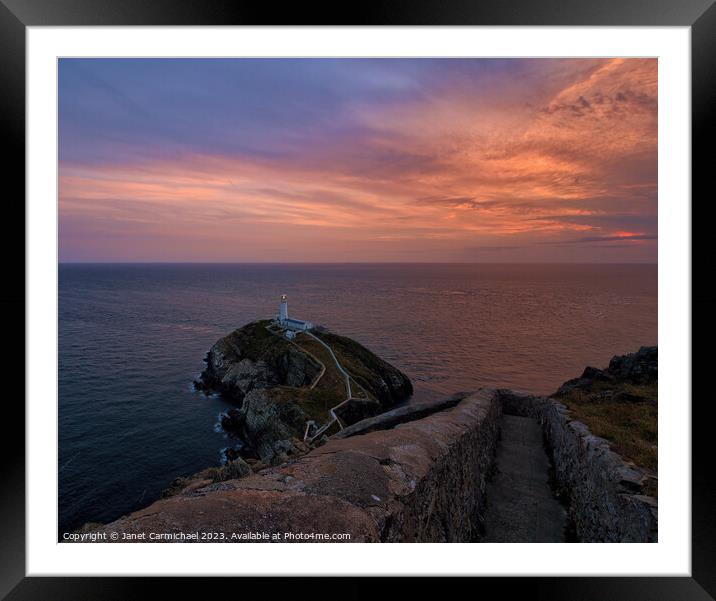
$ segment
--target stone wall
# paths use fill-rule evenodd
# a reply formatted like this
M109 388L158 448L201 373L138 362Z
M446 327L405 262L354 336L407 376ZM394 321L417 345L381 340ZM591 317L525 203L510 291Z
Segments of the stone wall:
M282 537L284 533L348 533L352 542L466 542L475 540L480 531L484 514L486 478L492 467L499 431L501 405L497 391L485 389L468 395L453 406L418 419L415 413L393 427L333 440L294 461L241 478L207 485L182 492L102 527L99 531L137 534L191 532L198 531L226 533L226 542L232 542L231 533L257 532L282 535L281 541L299 540Z
M592 434L585 424L570 418L569 410L561 403L553 399L500 390L499 394L505 414L535 417L541 421L548 451L553 462L555 482L559 492L568 498L571 517L574 521L579 540L583 542L657 542L658 506L655 498L642 494L647 474L612 451L607 441Z

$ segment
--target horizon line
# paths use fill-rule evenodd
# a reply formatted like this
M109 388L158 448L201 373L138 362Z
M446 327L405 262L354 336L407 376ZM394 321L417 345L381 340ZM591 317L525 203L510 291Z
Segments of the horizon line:
M272 261L58 261L58 265L658 265L658 262L634 261L603 262L599 261L457 261L286 261L282 262Z

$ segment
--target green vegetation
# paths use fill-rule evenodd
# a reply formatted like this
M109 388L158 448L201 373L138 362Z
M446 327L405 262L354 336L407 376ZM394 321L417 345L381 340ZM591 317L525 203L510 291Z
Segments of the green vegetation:
M295 340L296 344L302 349L312 355L322 363L325 367L325 372L316 385L315 389L334 393L339 402L346 398L346 393L345 378L338 370L332 357L326 348L309 336L305 334L299 334Z
M247 325L223 339L225 346L224 352L228 356L235 355L237 359L241 357L256 361L260 359L268 359L279 356L286 351L289 344L287 340L277 337L265 328L272 322L268 320L260 320Z
M280 404L285 403L294 402L312 418L320 423L327 421L330 417L328 410L345 399L344 387L340 394L335 391L322 389L318 388L310 389L306 387L298 388L286 386L277 386L271 389L271 399Z
M658 384L654 383L639 385L622 382L593 381L587 389L575 388L557 396L570 410L574 418L585 423L594 434L608 440L613 450L641 467L656 473L658 457L657 435L658 419Z

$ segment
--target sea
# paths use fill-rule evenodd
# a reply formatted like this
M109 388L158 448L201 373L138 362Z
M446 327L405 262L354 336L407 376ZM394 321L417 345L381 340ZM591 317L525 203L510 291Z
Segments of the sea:
M636 351L640 346L657 344L657 265L545 264L63 264L59 265L59 503L59 532L71 531L87 522L108 522L155 501L173 479L220 463L223 448L235 444L217 426L218 416L229 407L223 399L194 391L192 383L203 368L206 352L218 338L251 321L276 315L281 294L288 294L290 315L322 325L356 340L409 375L415 389L412 401L433 399L482 386L504 387L536 393L551 393L565 380L578 376L586 365L605 367L613 355Z

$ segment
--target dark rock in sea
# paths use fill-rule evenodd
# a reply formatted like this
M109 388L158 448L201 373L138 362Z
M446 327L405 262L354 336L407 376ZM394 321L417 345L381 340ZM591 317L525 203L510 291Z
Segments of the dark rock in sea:
M241 452L242 456L259 458L265 464L275 465L302 451L294 441L303 439L309 422L313 421L316 428L332 419L329 409L339 406L347 397L344 375L336 368L335 361L320 341L330 346L343 368L351 377L353 398L335 411L344 426L382 412L409 397L413 389L407 376L353 340L322 330L313 332L321 341L301 333L293 342L267 328L270 321L256 321L238 329L216 342L207 354L205 368L195 386L206 393L218 393L236 405L220 416L221 428L246 443Z

